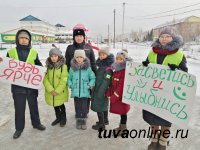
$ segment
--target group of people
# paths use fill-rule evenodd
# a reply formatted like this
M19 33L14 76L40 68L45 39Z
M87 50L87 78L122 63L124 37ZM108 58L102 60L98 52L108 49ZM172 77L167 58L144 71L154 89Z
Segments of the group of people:
M105 126L109 124L108 111L112 113L120 115L119 127L113 129L121 135L127 128L127 114L130 109L130 105L122 102L122 98L125 75L126 67L126 62L131 60L126 49L121 50L114 56L108 48L100 48L98 52L98 58L96 61L94 53L90 45L85 42L85 31L80 28L73 30L73 39L74 43L68 46L64 57L61 50L55 46L49 52L49 56L45 61L47 69L43 82L45 89L45 99L47 104L54 107L56 119L50 124L53 126L59 123L62 128L66 124L67 120L65 107L64 103L68 101L68 89L71 89L71 96L74 100L76 127L78 129L87 130L87 120L89 113L90 105L92 110L97 113L98 121L92 125L92 129L97 130L105 130ZM168 27L161 31L157 40L152 45L152 49L149 53L147 59L141 63L146 67L147 67L149 63L153 63L163 65L168 65L171 70L179 69L186 72L188 71L186 59L180 48L183 44L183 39L174 28ZM33 128L40 130L45 130L45 126L41 124L38 109L37 96L38 98L38 90L28 88L16 85L12 85L11 88L14 101L15 111L15 126L16 130L13 136L14 139L19 138L24 129L25 121L25 111L26 99L27 99L29 106ZM31 47L31 34L26 30L20 30L16 35L16 48L8 49L7 57L33 64L42 66L37 53L35 49ZM152 127L153 135L147 150L165 150L169 139L162 136L162 132L166 130L170 130L171 123L164 119L150 112L143 110L143 118ZM161 129L160 135L155 131ZM3 61L0 57L0 62Z

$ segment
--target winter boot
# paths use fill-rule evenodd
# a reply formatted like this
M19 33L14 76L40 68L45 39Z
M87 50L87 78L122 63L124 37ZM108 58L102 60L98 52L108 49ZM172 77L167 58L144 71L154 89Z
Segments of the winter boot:
M92 129L97 130L105 130L104 117L104 116L103 112L98 112L97 114L99 119L99 123L92 126Z
M54 126L60 122L60 118L61 112L60 111L55 113L56 115L56 119L50 124L53 126Z
M151 142L148 146L148 150L158 150L159 141L159 137L157 133L156 136L154 133L151 138Z
M120 131L118 135L119 136L121 136L124 130L128 129L127 128L126 124L120 124L119 127L114 129L114 132L117 133L119 132L117 131Z
M64 110L62 113L61 111L60 120L60 127L64 127L66 124L67 119L66 116L66 112Z
M158 146L158 150L166 150L167 149L168 139L169 138L166 138L162 136L161 135Z
M82 122L81 127L82 130L86 130L87 128L87 124L86 126L87 122L87 118L82 118Z
M103 112L104 114L104 121L105 125L109 125L108 115L108 111ZM97 125L99 122L96 122Z
M76 118L76 127L77 129L81 129L82 127L82 119L80 118Z

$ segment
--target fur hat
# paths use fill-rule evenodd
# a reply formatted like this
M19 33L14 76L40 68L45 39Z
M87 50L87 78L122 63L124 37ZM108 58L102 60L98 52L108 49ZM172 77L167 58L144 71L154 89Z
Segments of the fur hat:
M30 40L30 38L27 32L23 31L19 33L18 39L23 38L28 38L26 39Z
M58 48L52 48L49 52L49 56L53 55L53 54L58 56L61 57L62 55L62 53L60 49Z
M163 28L160 33L159 36L159 37L163 34L167 34L171 35L173 39L177 36L178 36L178 33L176 29L172 27L168 27L170 26Z
M86 58L85 51L81 49L77 49L79 50L75 50L74 57L74 58L81 57L85 59Z
M128 53L127 52L129 51L125 50L127 51L123 50L117 53L116 58L121 58L122 60L126 60L128 57Z
M109 55L110 54L110 50L107 46L106 48L100 48L98 52L98 54L103 53Z
M73 30L73 39L75 39L75 36L80 35L82 35L85 39L85 31L82 29L77 29Z

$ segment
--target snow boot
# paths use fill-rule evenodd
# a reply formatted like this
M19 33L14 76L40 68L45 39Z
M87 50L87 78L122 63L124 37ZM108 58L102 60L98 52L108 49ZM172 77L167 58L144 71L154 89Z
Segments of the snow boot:
M60 117L60 127L64 127L66 124L67 120L66 116L66 112L64 111L62 111Z
M162 136L161 135L158 146L158 150L166 150L167 148L168 142L168 138L166 138Z
M99 119L99 123L92 126L92 129L97 130L105 130L104 117L104 116L103 112L98 112L97 114Z
M148 146L148 150L158 150L159 141L159 137L157 133L156 136L154 133L151 138L151 142Z
M86 126L87 122L87 118L82 118L82 122L81 127L82 130L86 130L87 128L87 124Z
M104 123L105 125L109 125L108 115L108 111L103 112L104 114ZM99 124L99 122L96 122L96 124Z
M50 124L53 126L54 126L59 123L60 123L60 118L61 112L60 111L55 113L56 117L56 119Z
M82 127L82 119L80 118L76 118L76 127L77 129L81 129Z
M114 129L114 132L117 133L119 132L117 131L120 131L118 135L119 136L121 136L123 132L123 131L127 129L127 125L125 124L120 124L119 127Z

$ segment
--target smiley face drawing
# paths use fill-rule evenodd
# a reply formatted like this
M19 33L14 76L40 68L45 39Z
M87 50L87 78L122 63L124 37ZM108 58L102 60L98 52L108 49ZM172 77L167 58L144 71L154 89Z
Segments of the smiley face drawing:
M186 93L184 92L183 91L180 96L180 94L177 94L181 92L181 87L178 87L176 91L176 88L174 86L173 92L175 97L183 101L184 100L186 100ZM177 92L178 90L178 93Z

